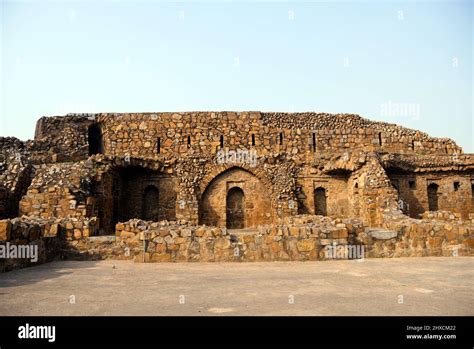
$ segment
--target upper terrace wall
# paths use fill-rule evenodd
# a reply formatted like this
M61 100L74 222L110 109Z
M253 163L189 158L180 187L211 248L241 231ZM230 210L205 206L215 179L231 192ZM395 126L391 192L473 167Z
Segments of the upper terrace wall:
M76 161L87 158L89 154L88 149L88 129L94 122L95 118L92 116L88 117L84 116L64 116L60 117L43 117L39 119L36 125L35 136L35 144L47 143L48 153L53 154L46 158L53 162L68 161Z
M86 158L89 154L89 142L88 131L90 126L96 124L102 133L101 148L106 155L124 157L128 156L155 159L169 156L173 157L192 152L197 153L214 154L222 147L230 149L244 148L248 149L255 148L261 157L276 152L283 152L292 156L326 151L363 149L370 151L429 154L448 154L463 152L452 140L433 138L422 132L405 128L392 124L373 122L351 114L290 113L230 112L187 112L183 113L98 114L86 116L44 117L37 122L35 140L47 141L57 146L57 152L68 155L71 159Z

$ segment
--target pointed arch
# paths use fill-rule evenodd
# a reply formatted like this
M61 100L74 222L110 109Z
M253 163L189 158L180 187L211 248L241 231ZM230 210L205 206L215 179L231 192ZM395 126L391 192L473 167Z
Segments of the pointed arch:
M240 227L250 227L262 224L269 224L273 222L273 214L272 203L267 186L255 174L240 166L233 166L219 173L209 181L205 181L203 186L207 183L200 197L199 204L199 223L211 226L226 227L233 229ZM235 222L229 224L230 220Z
M243 190L239 187L233 187L227 192L226 201L226 227L229 229L243 229L245 226L245 195Z
M210 170L207 173L203 178L200 183L199 188L200 193L203 194L206 189L212 181L221 174L232 169L240 169L247 172L256 177L266 186L267 190L273 191L273 185L267 177L265 171L257 167L252 167L246 164L237 164L239 165L232 164L216 165Z

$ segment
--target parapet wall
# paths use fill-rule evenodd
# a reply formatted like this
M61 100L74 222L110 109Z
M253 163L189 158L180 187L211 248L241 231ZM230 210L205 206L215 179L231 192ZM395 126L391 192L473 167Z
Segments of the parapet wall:
M214 154L220 149L256 149L259 156L266 156L273 153L283 152L287 154L298 155L329 151L344 151L358 149L386 152L428 154L448 154L461 153L462 149L451 140L434 138L422 132L405 128L392 124L373 122L351 114L297 113L223 112L186 112L175 113L92 114L88 116L43 117L38 121L35 140L47 141L58 148L57 152L64 157L77 160L88 156L88 127L94 124L101 129L103 151L108 156L149 158L154 159L179 156L191 153Z

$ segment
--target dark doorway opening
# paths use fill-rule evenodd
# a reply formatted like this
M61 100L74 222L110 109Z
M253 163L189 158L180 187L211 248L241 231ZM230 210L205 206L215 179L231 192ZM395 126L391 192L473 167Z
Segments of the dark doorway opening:
M315 214L318 215L326 216L327 214L327 208L326 191L324 188L320 187L316 189L315 190L314 194L315 202Z
M143 196L142 211L142 216L144 220L155 221L159 221L159 191L154 185L150 185L145 188Z
M228 191L226 201L226 225L228 229L243 229L245 226L245 199L243 189L235 187Z
M88 129L88 136L89 152L89 156L97 154L103 154L103 143L102 132L100 126L97 124L92 124Z
M432 183L428 186L427 191L428 189L428 203L429 211L437 211L438 209L438 185L434 183Z
M471 202L472 204L471 203L472 208L471 211L474 212L474 183L472 183L471 186Z

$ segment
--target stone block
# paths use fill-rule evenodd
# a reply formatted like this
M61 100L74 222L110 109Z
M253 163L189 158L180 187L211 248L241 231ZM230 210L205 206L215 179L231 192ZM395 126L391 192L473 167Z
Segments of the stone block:
M11 236L11 231L12 225L10 221L11 220L0 220L0 241L9 241Z
M314 239L303 239L298 241L297 242L297 248L299 252L308 252L314 249L315 249L316 244Z

